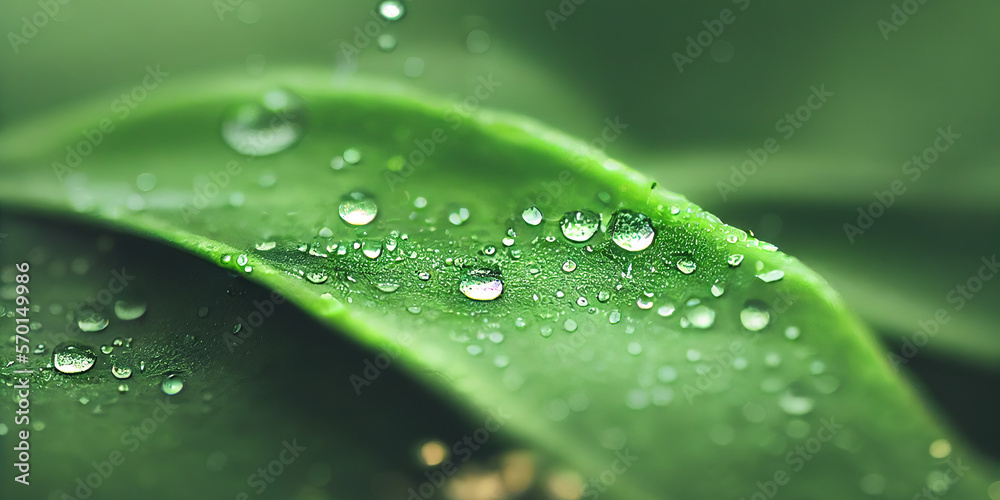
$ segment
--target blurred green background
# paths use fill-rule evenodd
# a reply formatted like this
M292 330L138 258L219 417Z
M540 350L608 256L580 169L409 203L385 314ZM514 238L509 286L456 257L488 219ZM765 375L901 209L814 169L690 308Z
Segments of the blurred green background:
M1000 245L1000 126L996 117L1000 108L1000 33L995 29L1000 3L984 0L908 2L879 1L809 2L744 0L633 2L589 0L408 2L404 19L384 26L374 22L375 1L172 1L3 2L0 24L8 44L0 52L0 128L71 105L78 100L106 96L109 116L117 116L116 99L141 83L149 65L167 73L162 86L207 73L243 72L249 80L292 66L328 67L332 86L371 76L463 101L485 77L500 83L483 106L518 112L585 139L605 138L607 152L738 227L747 228L818 270L895 350L938 308L952 309L946 294L968 279ZM1000 434L993 423L1000 360L999 312L1000 284L988 282L909 365L955 423L984 450L1000 457ZM850 241L843 229L897 179L907 187L865 233ZM932 145L942 127L961 135L916 182L903 172L903 164ZM786 139L779 121L808 102L813 86L833 94ZM732 170L773 137L779 147L739 186L732 183ZM711 42L679 70L676 60L698 36ZM395 49L384 52L364 31L396 38ZM619 134L607 135L608 120L626 125ZM731 10L732 24L716 23L724 9ZM344 43L358 48L357 59L345 56ZM894 10L904 5L920 7L905 16ZM719 36L702 34L712 26L723 27ZM720 181L735 188L720 195Z

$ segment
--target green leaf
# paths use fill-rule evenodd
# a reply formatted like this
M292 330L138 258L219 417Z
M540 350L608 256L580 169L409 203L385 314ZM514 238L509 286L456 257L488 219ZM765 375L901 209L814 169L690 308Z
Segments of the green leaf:
M481 102L442 103L398 89L330 88L325 75L289 72L278 79L250 84L223 80L170 82L120 122L99 104L12 128L0 138L0 158L5 178L0 198L9 204L78 217L176 246L276 291L331 328L376 353L383 350L411 376L481 419L489 412L507 414L502 431L574 468L587 498L600 494L615 498L759 498L775 487L787 498L853 498L881 483L886 497L909 498L932 486L956 459L973 467L948 489L956 497L982 496L992 469L943 428L893 370L885 354L822 279L798 261L753 238L595 150L529 120L493 112L463 113ZM224 118L282 86L303 99L303 110L264 120L270 133L305 132L289 149L264 157L240 156L219 135ZM586 209L602 215L602 230L585 242L569 241L559 229L563 213ZM360 191L370 194L379 210L372 224L346 225L338 212L346 194ZM628 210L648 216L656 235L650 247L631 252L613 240L616 229L643 227ZM460 291L464 279L502 279L503 293L494 300L473 301ZM210 359L247 349L246 340L225 330L218 332ZM53 169L88 133L100 136L79 166ZM365 394L382 379L340 378L330 383ZM929 455L927 448L938 438L954 442L949 462ZM354 147L361 161L332 170L330 162ZM521 212L536 205L545 216L541 225L526 224ZM105 116L115 127L105 134L91 132ZM156 186L147 193L136 188L150 179L153 173ZM353 366L359 375L366 365L358 359ZM485 82L476 95L490 95Z

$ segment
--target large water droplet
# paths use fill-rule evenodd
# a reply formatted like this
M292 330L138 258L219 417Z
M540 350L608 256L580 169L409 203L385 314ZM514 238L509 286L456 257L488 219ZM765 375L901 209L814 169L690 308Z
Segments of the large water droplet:
M391 282L385 281L387 282L380 282L375 285L381 291L387 293L391 293L399 289L400 285L399 283Z
M406 13L405 6L402 1L396 0L384 0L379 3L377 9L380 16L387 21L397 21L404 17Z
M537 206L533 206L522 211L522 218L527 224L535 226L541 223L543 219L543 215Z
M183 380L179 374L172 373L166 375L162 381L161 388L164 393L168 395L176 395L183 389Z
M85 311L80 316L77 321L78 326L82 332L97 332L105 329L109 324L109 319L103 314L93 311Z
M147 306L147 302L140 299L136 299L134 300L120 300L115 302L114 306L114 310L117 317L122 320L133 320L141 317L146 312Z
M114 365L111 370L114 376L119 379L126 379L130 377L132 373L131 367Z
M339 207L339 213L341 218L350 225L365 225L373 221L377 214L378 210L375 200L368 194L359 191L355 191L345 195L342 202Z
M362 253L367 257L371 259L377 259L381 255L383 246L381 241L377 240L367 240L362 245Z
M758 300L751 300L746 302L740 314L740 320L745 329L752 331L759 331L766 327L769 323L770 318L770 314L765 303Z
M578 210L580 211L567 212L560 221L560 227L563 234L567 239L577 242L584 242L590 239L596 233L600 226L600 215L588 210Z
M620 247L628 251L635 252L642 251L651 245L655 236L655 231L652 226L652 220L644 214L628 210L619 210L613 214L609 224L609 231L614 242Z
M58 371L68 374L72 374L85 372L91 368L96 361L96 354L88 347L79 344L68 343L57 346L53 351L53 365Z
M688 310L684 317L684 318L691 327L701 329L706 329L712 326L716 317L716 311L705 305L698 305Z
M222 126L222 134L225 142L238 153L251 156L266 156L286 150L301 138L305 129L304 111L301 99L293 94L283 90L274 90L265 94L259 102L243 104L231 110L224 119Z
M499 272L489 269L482 268L472 270L468 274L461 282L460 287L460 291L470 299L484 301L496 299L502 293L503 285Z
M767 283L774 282L780 280L784 277L784 272L781 270L772 270L765 273L758 274L757 277L761 280Z

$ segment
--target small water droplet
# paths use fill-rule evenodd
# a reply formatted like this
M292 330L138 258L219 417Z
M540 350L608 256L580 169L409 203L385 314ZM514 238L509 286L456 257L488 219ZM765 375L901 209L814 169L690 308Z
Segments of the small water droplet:
M565 331L572 333L576 331L578 327L578 325L576 321L570 318L569 318L564 321L563 326Z
M469 345L466 349L469 354L475 356L479 355L483 352L483 348L481 346L475 345Z
M418 274L418 278L422 281L428 281L432 275L428 272L421 272L419 273Z
M609 313L609 323L614 324L618 324L621 320L621 315L620 311L616 310L614 310Z
M113 351L113 346L106 345L102 345L100 348L101 352L105 354L111 354Z
M378 208L374 198L367 194L359 191L354 191L344 196L339 207L339 214L342 220L352 225L364 225L368 224L374 220L378 212Z
M582 296L577 299L576 304L581 307L585 307L589 304L588 300L584 297L583 298Z
M523 210L522 214L522 219L528 224L534 226L539 225L543 219L543 215L539 208L535 206L533 206Z
M637 299L637 305L640 309L645 310L651 309L653 305L653 301L645 299L641 297Z
M104 315L95 311L84 311L77 321L78 326L82 332L97 332L105 329L109 324L109 319Z
M244 254L240 254L237 258L236 263L240 266L246 266L248 263L248 256Z
M563 263L562 268L563 271L569 273L573 272L577 267L577 265L574 261L570 260L568 260Z
M677 269L686 274L691 274L697 269L697 265L693 260L686 258L681 258L676 264Z
M563 234L567 239L576 242L584 242L590 239L598 230L600 226L600 215L588 210L577 210L579 211L567 212L560 221L560 227Z
M691 327L702 329L710 328L714 323L716 316L716 311L705 305L697 305L685 313L685 318Z
M742 262L745 256L741 254L733 254L728 257L727 262L730 267L738 267Z
M788 415L800 416L810 413L814 406L814 402L811 398L796 396L790 392L785 392L779 397L778 404L781 409Z
M382 251L382 242L378 240L366 240L362 245L362 253L367 257L371 259L377 259L381 255Z
M384 0L379 3L377 9L380 16L387 21L397 21L401 19L405 16L406 12L405 6L402 1L396 0Z
M321 272L310 272L305 275L306 280L314 284L321 284L325 283L328 279L327 275Z
M395 36L388 34L383 33L377 37L377 43L380 50L384 52L390 52L395 49L397 44L397 40Z
M659 316L664 317L668 317L672 315L675 311L675 306L671 303L667 303L658 308L657 312Z
M123 394L128 392L130 387L126 384L123 383L118 385L117 389L119 393Z
M266 241L255 244L255 248L260 251L265 251L270 250L276 247L276 243L272 241Z
M140 299L136 299L132 300L117 300L114 305L114 310L117 317L122 320L132 320L140 318L146 312L147 306L147 302Z
M121 379L126 379L130 377L132 373L132 369L126 366L122 366L114 365L111 370L114 377Z
M489 245L485 247L484 247L483 251L482 251L484 255L490 256L494 255L496 253L496 249L495 246Z
M494 270L483 268L471 270L463 279L460 285L460 291L467 297L474 300L486 301L495 299L501 295L503 289L503 285L499 272Z
M343 160L348 164L354 165L359 163L362 158L361 152L355 148L346 149L342 155Z
M420 314L422 310L421 307L417 306L411 306L407 308L407 311L413 314Z
M391 293L399 289L400 285L399 283L390 282L386 281L387 282L380 282L376 284L376 288L383 292L387 293Z
M183 388L183 380L178 373L172 373L165 376L161 383L161 388L164 393L168 395L177 395Z
M630 342L627 347L627 352L632 355L639 355L642 351L642 345L637 342Z
M598 292L598 298L599 302L604 303L606 303L609 299L610 301L610 293L606 291L603 290Z
M547 338L551 336L553 333L553 327L549 325L545 325L540 328L540 333L543 338Z
M711 294L715 297L720 297L724 294L725 290L724 286L717 282L711 286Z
M652 226L652 220L644 214L625 209L615 212L612 216L608 226L612 240L620 247L631 252L636 252L644 250L652 244L655 236L655 231Z
M452 207L448 213L448 220L454 225L458 226L464 224L468 219L470 217L470 213L468 209L463 207Z
M58 345L53 351L53 365L58 371L68 374L74 374L88 371L93 366L96 361L96 354L88 347L78 344L67 343Z
M767 283L774 282L780 280L784 277L784 272L781 270L772 270L765 273L758 274L757 277L761 280Z
M702 356L701 352L693 349L689 349L686 353L686 359L691 362L696 362L701 360Z
M305 130L304 109L300 98L284 90L274 90L265 94L259 102L243 104L229 111L224 119L222 127L223 140L238 153L250 156L264 156L278 153L287 149L296 143L302 136Z
M745 329L752 331L760 331L768 325L770 320L770 314L765 303L758 300L750 300L745 303L740 315L740 320Z
M785 333L786 338L791 339L789 340L794 340L800 337L800 331L798 327L794 326L790 326L786 328Z

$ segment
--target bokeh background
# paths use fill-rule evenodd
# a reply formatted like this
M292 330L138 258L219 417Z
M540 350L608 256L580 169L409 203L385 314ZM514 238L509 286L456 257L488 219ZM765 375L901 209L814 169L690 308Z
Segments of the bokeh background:
M523 114L605 147L610 154L735 225L748 229L819 270L895 352L941 307L953 317L904 369L974 444L995 457L1000 456L1000 433L994 423L1000 362L999 282L988 282L957 312L948 293L968 280L1000 246L1000 65L1000 3L984 0L869 1L813 2L747 0L609 2L601 0L408 1L403 19L385 25L376 21L374 1L233 0L5 2L0 7L0 29L8 44L0 49L0 128L89 99L107 99L110 114L116 98L141 83L149 65L169 74L163 85L206 74L242 74L250 80L293 66L328 68L332 86L363 78L380 78L461 102L487 77L500 84L482 105ZM904 163L933 146L941 127L960 135L916 181L904 172ZM897 179L906 187L863 233L849 239L843 224L855 223ZM737 186L732 171L772 137L778 148ZM833 93L802 120L814 88ZM799 110L799 127L786 137L787 114Z

